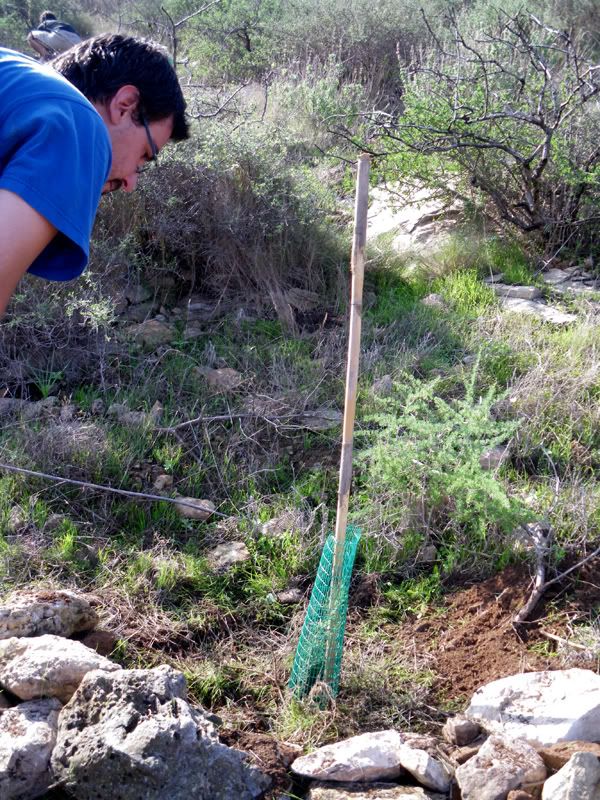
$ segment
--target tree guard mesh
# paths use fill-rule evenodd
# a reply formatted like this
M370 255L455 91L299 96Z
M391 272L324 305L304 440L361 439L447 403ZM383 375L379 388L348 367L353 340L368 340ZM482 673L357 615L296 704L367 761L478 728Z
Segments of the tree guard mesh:
M334 659L332 680L329 684L331 693L336 696L339 686L348 600L348 593L356 551L361 532L359 528L349 525L346 530L341 576L339 583L335 590L336 596L331 598L334 545L334 536L329 534L324 545L318 569L294 659L291 676L288 685L297 697L304 697L316 682L323 679L327 655L327 641L334 641L335 652L331 654Z

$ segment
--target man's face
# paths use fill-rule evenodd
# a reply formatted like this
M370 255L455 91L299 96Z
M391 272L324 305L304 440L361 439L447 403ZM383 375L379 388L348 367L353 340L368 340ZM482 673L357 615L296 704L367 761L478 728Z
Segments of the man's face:
M120 189L130 193L135 189L139 175L138 171L154 158L169 140L173 130L173 116L144 124L138 113L139 93L135 87L125 86L120 89L112 100L105 104L96 106L106 125L111 139L112 149L112 165L108 179L101 192L106 193Z

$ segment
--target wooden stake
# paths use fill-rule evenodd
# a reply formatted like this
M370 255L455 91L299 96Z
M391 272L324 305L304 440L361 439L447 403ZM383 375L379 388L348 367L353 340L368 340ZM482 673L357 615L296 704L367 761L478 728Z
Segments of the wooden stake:
M358 162L351 269L352 275L349 332L342 443L331 586L329 609L330 626L328 636L324 681L331 685L335 667L336 641L341 621L339 618L340 599L349 499L352 471L353 437L356 403L362 317L362 304L367 223L370 157L363 153Z

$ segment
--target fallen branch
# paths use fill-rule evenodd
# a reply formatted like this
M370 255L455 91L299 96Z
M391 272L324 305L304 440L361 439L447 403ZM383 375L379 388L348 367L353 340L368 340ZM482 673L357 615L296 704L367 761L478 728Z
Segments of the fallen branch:
M202 506L198 503L187 502L180 498L172 498L139 492L129 491L83 481L76 480L5 464L0 464L0 470L24 474L49 480L59 483L66 483L100 491L118 494L124 496L140 499L146 499L176 504L180 506L188 507L226 518L229 515Z
M600 545L595 550L549 581L545 581L545 567L544 560L548 549L548 539L542 536L540 532L536 534L530 532L534 540L536 551L536 576L533 589L528 601L512 620L512 624L514 628L526 622L528 617L531 613L547 589L552 585L561 581L572 572L579 569L587 563L600 555Z

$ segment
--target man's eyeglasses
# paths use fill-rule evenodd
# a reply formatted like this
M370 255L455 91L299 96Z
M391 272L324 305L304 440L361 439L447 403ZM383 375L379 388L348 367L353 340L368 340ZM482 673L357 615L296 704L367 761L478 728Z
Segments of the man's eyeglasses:
M139 114L139 118L144 127L152 155L148 160L146 165L138 167L136 171L139 174L148 170L152 164L157 164L158 154L158 149L151 135L147 120L143 114Z

